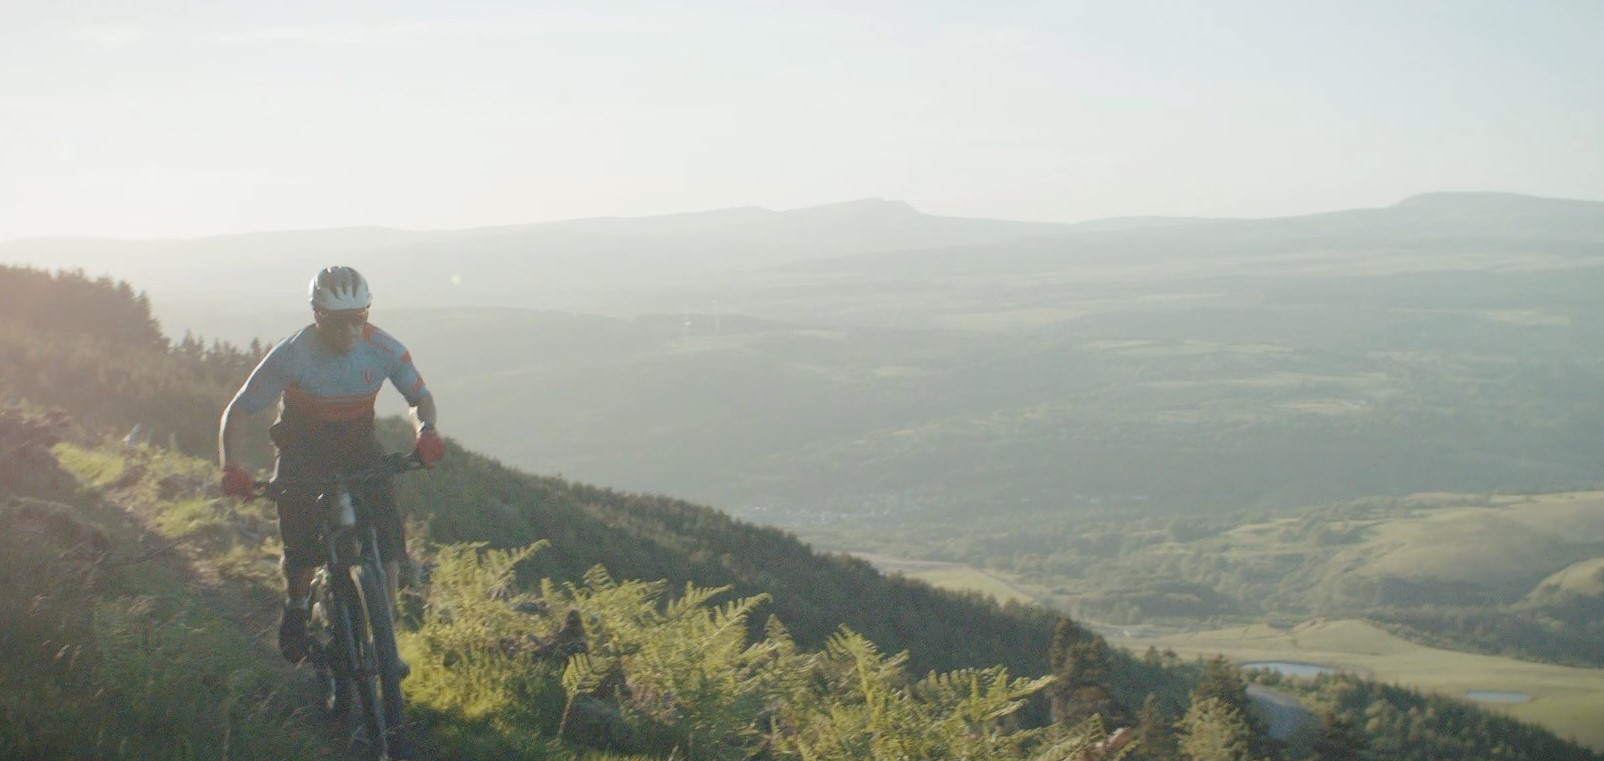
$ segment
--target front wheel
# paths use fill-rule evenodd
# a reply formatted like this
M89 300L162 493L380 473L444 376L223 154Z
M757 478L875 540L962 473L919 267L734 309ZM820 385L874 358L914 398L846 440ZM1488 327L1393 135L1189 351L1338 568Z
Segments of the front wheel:
M382 713L376 729L384 738L375 745L382 749L380 757L394 757L381 754L396 752L403 743L400 738L404 715L401 682L406 677L406 666L399 657L388 591L383 570L377 563L366 561L352 570L362 597L364 613L366 648L376 672Z
M330 718L343 718L350 712L354 698L352 670L349 665L348 639L341 635L352 629L351 622L357 618L344 600L334 592L327 571L321 569L314 579L310 594L311 608L309 624L310 642L309 659L315 669L323 700L323 709Z

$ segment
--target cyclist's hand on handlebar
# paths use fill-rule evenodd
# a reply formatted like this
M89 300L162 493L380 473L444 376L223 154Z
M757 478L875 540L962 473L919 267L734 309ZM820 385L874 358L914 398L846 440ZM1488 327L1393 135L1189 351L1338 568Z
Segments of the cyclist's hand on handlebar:
M244 499L249 499L255 496L255 488L251 476L242 468L236 465L231 465L223 468L221 476L221 488L225 495L238 497Z
M426 467L430 467L445 457L445 446L437 432L432 428L426 428L418 435L415 445L415 454L419 462Z

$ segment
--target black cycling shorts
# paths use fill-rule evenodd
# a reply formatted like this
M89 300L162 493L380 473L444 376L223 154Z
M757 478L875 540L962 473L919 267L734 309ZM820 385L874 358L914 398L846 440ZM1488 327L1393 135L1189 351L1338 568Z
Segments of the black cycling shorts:
M275 435L277 456L274 480L299 481L321 481L342 472L351 473L374 467L381 462L383 448L370 431L360 436L308 436L303 440L279 443L280 436ZM295 571L321 566L326 560L326 546L320 535L320 518L316 499L321 490L314 486L288 488L277 500L279 527L283 546L283 567L287 575ZM392 479L387 476L352 484L352 497L366 505L376 531L381 557L386 561L402 561L405 557L405 535L396 504Z

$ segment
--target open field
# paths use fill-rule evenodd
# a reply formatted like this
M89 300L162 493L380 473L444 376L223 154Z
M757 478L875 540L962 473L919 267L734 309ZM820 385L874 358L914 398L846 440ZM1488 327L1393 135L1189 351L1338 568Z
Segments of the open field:
M1238 663L1262 661L1293 661L1338 668L1380 681L1460 698L1472 690L1527 693L1531 701L1513 704L1479 703L1485 708L1544 726L1562 737L1569 737L1595 750L1604 750L1604 680L1604 670L1563 667L1431 648L1411 643L1358 620L1311 621L1285 631L1259 625L1149 638L1110 637L1110 642L1140 653L1148 647L1169 648L1184 656L1222 655Z
M1593 558L1572 565L1552 575L1541 583L1527 599L1540 600L1544 596L1558 593L1596 597L1604 596L1604 558Z
M1539 495L1522 498L1507 498L1516 508L1514 518L1537 529L1564 534L1572 542L1591 542L1604 541L1604 493L1593 491L1582 491Z
M939 588L961 591L975 591L991 596L1000 602L1015 600L1026 603L1037 602L1033 596L1001 575L962 564L936 561L912 560L868 553L853 553L868 562L884 573L897 574L924 581Z

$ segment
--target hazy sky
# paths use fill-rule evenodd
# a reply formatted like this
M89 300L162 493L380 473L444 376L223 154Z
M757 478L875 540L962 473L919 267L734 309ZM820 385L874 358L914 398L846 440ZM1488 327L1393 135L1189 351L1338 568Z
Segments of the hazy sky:
M170 236L353 225L438 228L755 206L783 209L870 197L904 200L929 213L1057 221L1128 215L1270 216L1385 204L1432 189L1505 191L1604 199L1604 3L1599 0L1060 2L639 2L300 2L0 0L0 239L47 234Z

